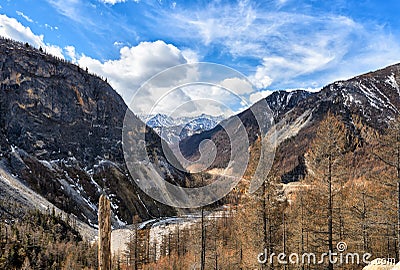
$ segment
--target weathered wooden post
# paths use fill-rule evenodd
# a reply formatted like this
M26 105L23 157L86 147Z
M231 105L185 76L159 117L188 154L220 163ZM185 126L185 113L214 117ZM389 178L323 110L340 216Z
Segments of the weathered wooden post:
M110 202L105 195L101 195L99 201L98 219L99 233L98 238L99 236L98 243L98 256L99 270L111 270L111 231Z

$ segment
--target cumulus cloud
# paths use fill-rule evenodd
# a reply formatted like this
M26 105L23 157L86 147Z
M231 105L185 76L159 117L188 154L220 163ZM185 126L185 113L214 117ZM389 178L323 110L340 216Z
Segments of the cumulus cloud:
M191 84L176 88L163 88L152 89L153 95L142 100L154 99L147 112L153 113L162 113L176 117L177 116L197 116L203 113L216 116L223 115L227 117L237 112L237 107L234 106L241 103L241 97L234 94L221 87L215 85L201 84ZM144 106L143 101L139 101L135 106ZM160 91L159 95L155 94L154 91Z
M74 46L66 46L64 49L64 50L66 54L71 60L72 63L76 63L77 62L77 58L76 51Z
M189 85L181 88L182 92L192 100L191 105L198 111L212 115L222 115L229 116L237 112L240 107L242 102L249 104L247 99L242 95L236 91L232 88L225 87L220 82L213 85L203 84L199 84ZM234 79L240 80L238 77Z
M154 42L144 42L132 47L126 46L120 49L120 57L115 60L100 61L84 55L79 56L77 62L82 67L87 67L90 71L107 78L109 82L120 94L133 111L139 114L154 113L162 113L169 114L174 112L181 115L194 116L203 113L214 115L230 115L236 112L243 102L249 104L247 99L243 101L244 97L255 91L250 82L232 75L238 72L218 65L204 65L196 63L197 55L193 51L181 50L171 44L159 40ZM68 54L72 59L75 55L72 48L68 48ZM233 92L227 91L228 88Z
M273 81L273 79L269 76L272 74L269 74L268 70L261 66L258 66L254 75L253 73L249 78L257 88L261 89L270 86Z
M102 62L98 60L84 55L79 58L78 62L81 67L86 67L93 72L107 78L110 83L121 95L128 104L132 97L141 85L153 76L164 70L174 66L187 63L187 59L183 55L181 51L176 47L159 40L154 42L142 42L136 46L130 47L126 46L120 49L120 55L119 59ZM170 78L164 81L152 81L154 87L153 91L159 90L164 91L163 87L172 85L172 79L178 80L180 76L185 77L187 74L177 74L177 78ZM155 102L150 97L156 93L149 93L151 94L143 99Z
M250 95L249 99L251 103L254 103L272 94L274 92L270 90L264 90L262 91L258 91Z
M183 49L181 52L183 56L184 56L188 63L195 63L199 62L200 57L199 57L198 53L191 49Z
M254 91L252 84L250 82L240 78L234 77L232 78L227 78L220 82L220 85L225 88L231 90L240 95L244 94L248 94Z
M0 35L9 38L19 41L23 42L27 42L32 45L38 48L41 47L47 52L61 58L65 58L62 53L62 48L57 46L48 44L44 42L44 35L36 35L32 32L30 28L24 26L14 18L10 18L5 15L0 15Z

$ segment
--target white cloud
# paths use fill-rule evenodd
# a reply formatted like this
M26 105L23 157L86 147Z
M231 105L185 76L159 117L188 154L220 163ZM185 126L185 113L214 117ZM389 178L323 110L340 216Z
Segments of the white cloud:
M212 2L202 9L180 9L176 12L154 16L152 19L176 36L195 43L200 42L206 47L219 47L223 55L228 53L240 64L240 59L253 59L260 64L250 72L251 81L259 88L274 87L318 87L331 82L332 79L343 79L399 61L400 57L400 45L398 37L394 37L380 26L376 26L371 22L359 22L345 16L323 13L301 13L300 9L293 9L289 12L283 12L280 6L293 4L286 0L276 0L261 5L254 1L239 1L229 4L218 1Z
M48 0L49 4L50 4L60 13L74 20L78 20L77 14L78 16L77 9L77 4L79 4L79 0Z
M186 63L187 61L180 50L174 46L161 41L143 42L133 47L124 47L120 49L120 57L116 60L108 60L104 62L83 55L78 61L79 65L83 67L88 67L89 70L107 78L110 83L121 95L127 103L139 87L150 78L160 72L170 67ZM164 92L162 83L167 83L167 87L171 85L169 83L160 81L152 83L160 83L155 87ZM144 97L143 102L149 101L154 103L154 100L151 100L152 92L148 97ZM178 75L176 77L182 76L186 76L186 74Z
M104 3L113 5L119 3L123 3L127 1L125 0L99 0Z
M197 116L203 113L216 116L221 115L229 116L237 112L238 105L242 101L242 97L229 91L217 84L216 85L199 83L182 86L166 95L160 101L155 109L163 111L165 113L171 112L175 115L186 116Z
M280 8L283 6L288 2L290 1L288 0L277 0L276 3L277 1L276 5L279 9Z
M30 28L24 26L14 18L10 18L5 15L0 15L0 35L9 38L19 41L23 42L27 42L37 48L42 47L45 51L58 57L63 58L62 49L57 46L44 43L44 35L36 35L32 32Z
M272 94L274 91L269 90L265 90L263 91L259 91L254 93L250 95L249 99L251 103L254 103Z
M51 30L58 30L58 28L59 27L55 26L54 27L46 23L45 22L44 27Z
M184 27L189 27L190 31L199 33L205 46L212 43L221 45L228 50L233 57L252 57L262 59L262 65L258 66L257 71L251 76L254 83L262 89L279 80L296 77L326 68L331 62L340 60L346 54L350 35L360 29L360 25L345 17L339 16L330 16L321 17L282 12L268 12L255 10L246 1L236 6L228 6L223 9L212 6L209 10L185 16L181 14L174 18L183 23ZM324 29L320 31L304 31L305 27L311 28L314 27Z
M98 25L92 21L90 17L86 14L82 14L83 6L82 8L81 1L79 0L47 0L48 3L59 13L65 16L73 21L80 23L86 27L95 27Z
M113 44L114 46L119 47L123 46L125 44L123 42L115 41Z
M199 57L198 53L193 50L189 49L183 49L181 52L183 56L184 56L188 63L195 63L199 62Z
M265 88L269 86L270 86L273 81L273 80L270 76L270 75L266 69L258 65L256 73L252 75L249 78L257 88L262 89L260 88Z
M91 34L97 34L100 36L104 36L106 32L111 37L117 33L124 33L127 37L136 36L135 28L125 22L125 20L121 20L120 16L116 13L104 6L97 10L96 5L95 5L89 1L79 0L46 0L55 10L55 11L71 20L71 23L75 23L80 25L72 25L73 30L82 35L82 39L91 38L81 34L81 28L91 32ZM112 4L126 1L116 0L97 0L107 4ZM135 41L138 41L137 36ZM97 49L101 50L103 49L99 48Z
M90 71L107 78L109 83L119 92L131 109L138 114L155 113L164 113L168 114L174 112L183 115L199 115L203 113L214 115L230 115L238 110L243 97L254 91L251 84L243 79L231 76L226 79L218 80L220 74L216 74L215 79L210 73L223 66L216 65L208 69L200 67L191 61L197 60L197 54L191 51L183 50L159 40L154 42L143 42L134 47L121 47L119 59L102 61L83 55L77 61L81 67L87 67ZM227 74L235 74L229 68ZM207 83L202 82L205 74ZM71 55L75 55L72 50L68 50ZM230 88L234 93L225 90ZM187 66L181 64L193 63ZM167 73L159 73L167 70ZM134 100L130 100L134 96Z
M250 82L240 78L235 77L233 78L227 78L220 82L220 85L225 88L235 92L236 93L240 95L244 94L248 94L254 91L252 84Z
M71 61L74 63L78 62L77 61L77 58L76 51L74 46L66 46L64 49L65 52L68 57L70 57Z
M23 13L19 11L16 11L17 15L21 16L22 17L29 22L31 22L32 24L33 20Z

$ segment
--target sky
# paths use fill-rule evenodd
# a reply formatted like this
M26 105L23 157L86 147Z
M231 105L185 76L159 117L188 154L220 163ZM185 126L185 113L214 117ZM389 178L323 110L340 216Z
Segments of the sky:
M192 114L208 113L215 115L236 113L276 90L289 89L303 89L315 91L334 81L347 79L400 61L400 0L353 0L321 1L311 0L215 1L79 0L0 0L0 35L22 41L44 49L48 52L71 61L105 78L129 105L133 98L142 102L135 102L137 112L171 112L180 104L208 98L214 102L213 106L206 107L204 100L193 106ZM207 81L216 85L212 88L191 86L180 88L175 85L156 89L141 90L157 74L177 65L193 64L197 62L211 62L231 68L243 76L220 77ZM205 79L204 71L191 66L184 71L185 79L179 83L190 83ZM163 102L156 103L155 96L160 97L160 92L175 89ZM234 88L234 93L227 93L227 88Z

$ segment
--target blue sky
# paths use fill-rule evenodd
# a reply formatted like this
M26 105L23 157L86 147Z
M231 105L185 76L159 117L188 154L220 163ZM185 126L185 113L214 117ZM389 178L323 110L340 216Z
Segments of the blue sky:
M137 88L154 75L171 66L199 61L218 63L235 69L247 76L254 85L253 90L241 94L249 104L234 105L233 110L240 110L276 89L318 89L334 80L344 79L389 65L400 61L400 1L357 0L320 1L312 0L229 1L200 1L90 0L0 0L0 35L28 42L36 46L41 46L51 53L70 60L108 79L111 85L128 101ZM186 93L185 100L198 98ZM215 109L212 113L217 114L222 112Z

